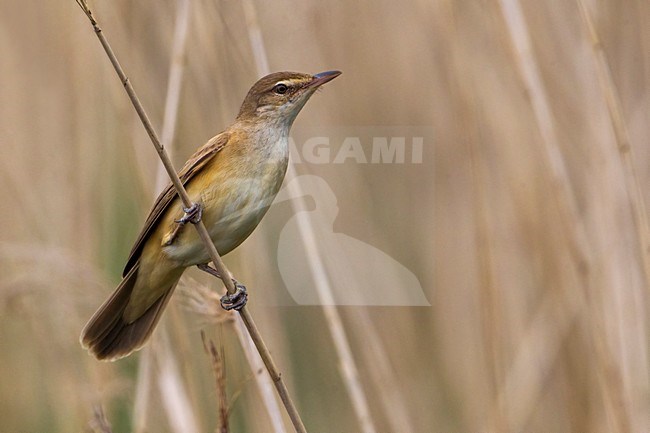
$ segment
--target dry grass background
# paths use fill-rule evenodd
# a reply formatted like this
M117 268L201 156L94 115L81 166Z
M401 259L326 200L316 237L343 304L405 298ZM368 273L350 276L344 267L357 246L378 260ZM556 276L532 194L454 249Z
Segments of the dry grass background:
M650 427L647 204L650 178L650 2L585 1L595 33L591 33L577 1L497 1L253 2L271 69L315 72L337 68L345 73L305 108L296 127L433 126L421 164L301 164L297 171L322 176L335 191L340 211L334 228L386 251L418 275L432 307L340 307L374 428L379 432L648 432ZM214 431L218 423L217 392L210 359L203 350L200 328L224 348L228 390L232 431L268 432L270 422L231 322L206 323L206 317L181 307L188 295L177 295L149 349L116 364L96 363L76 342L85 320L116 284L120 269L154 195L157 158L85 18L73 1L13 2L0 1L0 339L0 430L8 432L102 431L100 404L115 431ZM278 231L293 213L287 204L275 207L251 238L225 261L252 292L250 307L285 377L310 432L360 432L322 309L287 305L275 258ZM246 12L239 2L197 0L192 3L174 148L176 164L232 120L244 94L257 77ZM177 2L121 1L91 3L157 128L162 125Z

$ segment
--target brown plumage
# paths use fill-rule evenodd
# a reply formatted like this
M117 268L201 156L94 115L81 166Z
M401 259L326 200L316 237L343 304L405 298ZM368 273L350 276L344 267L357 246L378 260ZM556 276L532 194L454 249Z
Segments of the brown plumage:
M287 168L289 130L297 114L317 88L341 73L335 71L314 75L286 72L274 73L259 80L247 94L236 120L230 127L210 140L195 152L180 171L179 176L193 202L203 205L202 219L219 253L225 255L244 241L256 227L279 190ZM187 267L206 263L210 260L194 228L174 222L184 216L181 203L171 183L157 198L132 249L123 273L123 279L113 294L92 317L82 332L80 343L99 359L110 360L121 358L142 347L153 331L183 272Z

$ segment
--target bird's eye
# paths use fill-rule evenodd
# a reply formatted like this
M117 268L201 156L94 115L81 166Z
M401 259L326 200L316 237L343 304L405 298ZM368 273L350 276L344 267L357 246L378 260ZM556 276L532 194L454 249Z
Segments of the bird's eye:
M273 88L274 92L278 94L285 94L288 90L288 86L284 84L280 83L279 83Z

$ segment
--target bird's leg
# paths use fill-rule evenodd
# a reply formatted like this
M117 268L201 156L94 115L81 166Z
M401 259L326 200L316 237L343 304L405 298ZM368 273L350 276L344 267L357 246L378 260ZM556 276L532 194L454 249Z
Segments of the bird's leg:
M246 305L248 296L246 287L233 278L232 280L236 290L234 294L227 294L220 298L220 303L223 309L228 311L233 309L238 311ZM211 275L221 279L220 274L208 264L200 264L196 266L201 270Z
M193 224L198 224L202 217L203 207L199 202L194 203L188 208L183 207L184 215L179 220L175 220L176 223L183 225L189 222Z
M197 268L207 273L220 279L221 279L221 277L217 270L213 268L206 263L202 264L197 264Z

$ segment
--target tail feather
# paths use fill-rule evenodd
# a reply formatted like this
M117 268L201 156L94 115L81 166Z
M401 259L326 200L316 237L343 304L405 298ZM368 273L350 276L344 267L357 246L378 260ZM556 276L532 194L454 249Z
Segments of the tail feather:
M138 266L136 265L129 271L113 294L98 310L92 317L83 330L81 336L81 344L91 352L97 359L111 361L124 357L143 346L151 335L160 318L162 313L170 298L177 281L172 284L140 317L130 323L124 320L124 312L129 302L137 278Z

